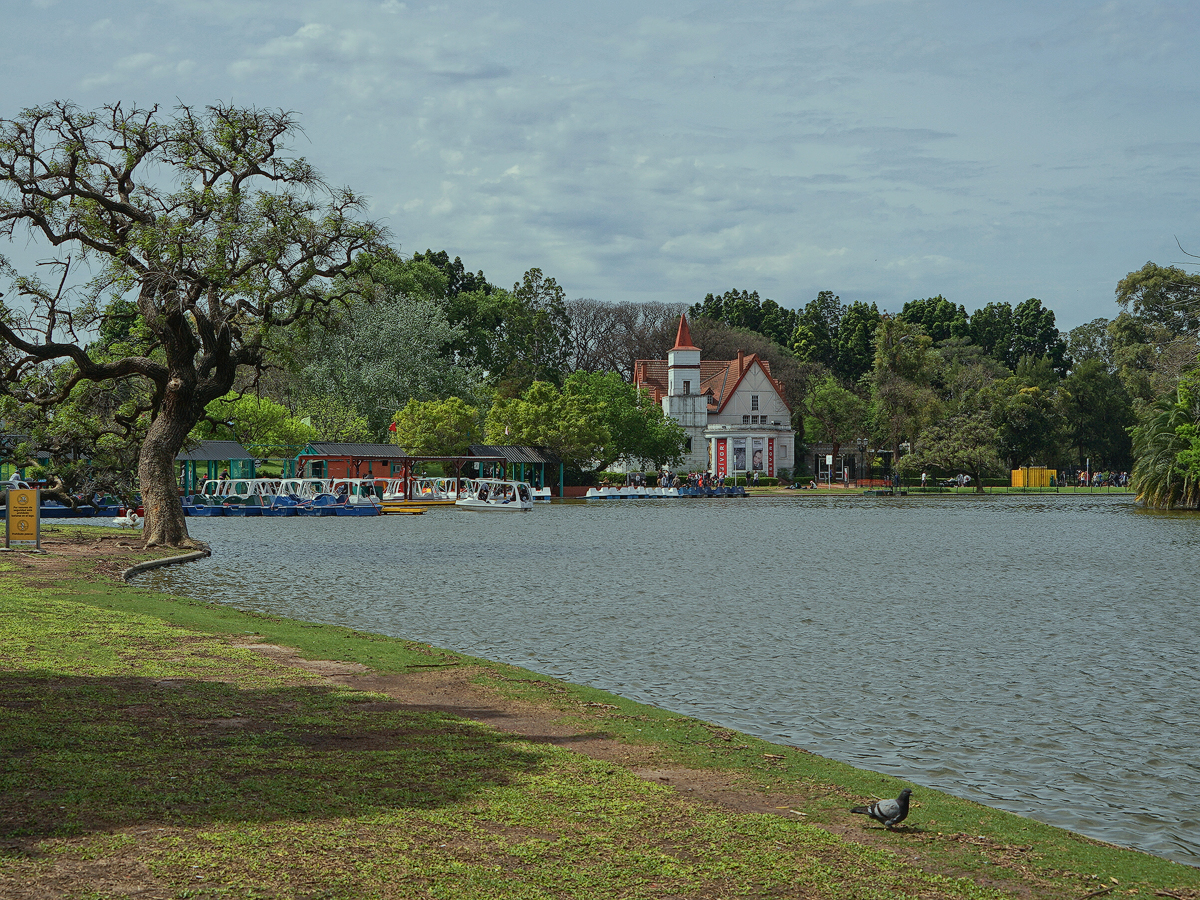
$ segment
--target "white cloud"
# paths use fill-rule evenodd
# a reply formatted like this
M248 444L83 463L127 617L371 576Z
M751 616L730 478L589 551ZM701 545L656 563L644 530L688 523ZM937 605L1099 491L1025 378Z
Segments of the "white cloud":
M736 283L789 305L802 304L824 288L896 308L907 298L942 293L972 307L996 300L1062 296L1061 325L1109 314L1114 281L1149 258L1174 259L1173 234L1188 234L1200 184L1192 160L1200 135L1187 115L1200 86L1191 43L1200 12L1163 2L1084 3L964 8L944 0L848 4L826 0L753 6L614 3L580 7L475 1L436 8L387 0L171 0L63 18L70 1L47 13L28 5L9 16L0 47L10 61L4 114L59 95L93 106L114 99L203 103L218 99L297 110L307 133L296 146L334 181L367 193L404 244L443 247L504 284L536 264L581 296L689 300ZM50 16L67 24L53 32L43 26Z

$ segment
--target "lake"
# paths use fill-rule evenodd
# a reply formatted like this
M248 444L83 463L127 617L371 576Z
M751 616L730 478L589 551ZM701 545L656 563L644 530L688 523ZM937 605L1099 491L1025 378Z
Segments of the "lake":
M213 558L144 575L137 583L250 609L418 640L593 686L1110 841L1200 866L1200 605L1200 515L1145 511L1119 495L962 497L616 501L544 504L525 514L477 514L451 508L386 518L188 519L190 532L213 546Z

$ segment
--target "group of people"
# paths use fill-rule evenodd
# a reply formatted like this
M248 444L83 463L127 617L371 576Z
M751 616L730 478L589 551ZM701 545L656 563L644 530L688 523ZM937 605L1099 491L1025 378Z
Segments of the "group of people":
M1078 476L1078 486L1127 488L1129 484L1129 472L1092 472L1089 480L1089 473L1085 470L1081 470Z

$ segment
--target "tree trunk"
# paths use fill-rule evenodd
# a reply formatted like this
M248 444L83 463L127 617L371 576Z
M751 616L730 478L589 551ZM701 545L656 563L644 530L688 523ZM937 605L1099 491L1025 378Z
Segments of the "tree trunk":
M168 401L162 404L159 414L151 424L139 453L138 471L139 483L145 515L143 535L146 548L160 546L190 549L207 549L207 545L189 537L178 488L176 470L176 458L187 435L195 423L195 418L187 413L186 406Z

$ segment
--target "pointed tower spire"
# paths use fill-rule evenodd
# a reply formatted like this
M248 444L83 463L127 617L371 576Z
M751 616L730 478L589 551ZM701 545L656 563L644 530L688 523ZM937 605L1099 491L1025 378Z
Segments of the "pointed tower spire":
M692 342L690 331L685 314L681 314L675 344L673 349L678 350L699 350Z

